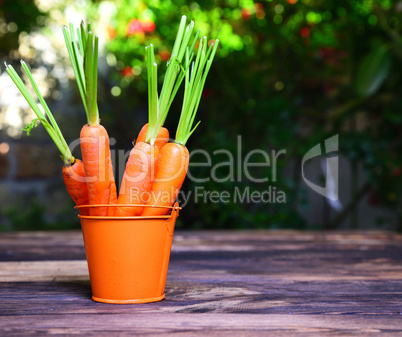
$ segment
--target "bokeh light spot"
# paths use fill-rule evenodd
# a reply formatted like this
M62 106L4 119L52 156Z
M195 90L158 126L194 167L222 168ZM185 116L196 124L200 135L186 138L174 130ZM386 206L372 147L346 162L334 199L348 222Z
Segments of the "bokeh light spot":
M258 13L262 11L263 11L263 6L262 4L258 2L259 3L255 3L254 8L256 13Z
M117 60L115 54L111 53L108 53L106 56L106 60L108 65L112 67L116 66L117 62Z
M310 11L311 12L308 12L306 16L306 20L310 23L317 24L321 22L322 18L321 14Z
M10 22L7 26L8 31L12 33L17 31L18 29L18 27L16 23L12 22Z
M5 142L1 143L0 144L0 154L7 154L9 152L10 148L9 144Z
M119 96L120 96L121 92L121 88L117 86L113 86L115 87L112 87L111 92L112 95L116 97Z
M257 19L261 19L260 20L265 18L265 13L264 11L260 11L256 13L256 14Z
M284 89L284 83L281 81L277 81L274 85L275 90L280 91Z
M275 6L274 9L275 13L280 14L284 12L284 6L280 4L279 4Z
M139 66L134 66L133 68L133 72L135 76L139 76L142 72L142 68Z

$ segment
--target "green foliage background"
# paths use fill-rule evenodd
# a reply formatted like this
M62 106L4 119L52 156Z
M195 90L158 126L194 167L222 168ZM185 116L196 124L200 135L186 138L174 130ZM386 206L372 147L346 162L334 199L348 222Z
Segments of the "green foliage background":
M402 79L400 68L402 57L402 1L378 0L271 0L258 2L246 0L204 1L197 2L120 0L115 3L115 9L107 29L109 38L106 44L107 75L100 79L100 104L103 123L116 138L118 146L129 148L132 140L147 119L147 99L145 46L150 43L154 44L159 64L159 81L163 81L164 68L173 44L178 23L182 14L194 19L196 27L212 39L219 37L221 44L208 79L198 114L201 124L188 143L189 149L204 149L211 154L218 149L229 149L235 155L238 135L242 136L243 153L259 148L266 150L286 149L287 153L278 163L278 171L286 170L286 178L279 178L275 186L286 193L287 204L237 204L189 203L182 212L180 226L187 228L303 228L307 226L299 210L310 206L305 187L300 180L300 166L302 157L311 147L335 134L340 134L340 153L349 161L352 174L350 190L351 202L340 215L326 217L321 223L309 224L314 228L336 228L347 218L352 228L358 226L357 205L366 196L372 206L386 206L397 217L393 227L402 228L401 194L402 180L401 137L402 115L402 101L400 94ZM201 186L208 190L232 191L234 187L231 181L198 183L187 180L183 190L189 191ZM180 95L173 105L166 124L173 136L181 108ZM251 184L244 176L236 184L240 189L250 186L255 190L265 191L267 184ZM208 177L211 168L192 168L193 176ZM259 177L272 177L271 169L258 168L253 171ZM212 167L227 158L217 155L213 157ZM228 174L227 167L216 172L223 178ZM88 11L87 16L96 20L96 11ZM94 1L91 8L97 8L103 1ZM359 167L363 167L364 177L359 176ZM255 156L252 161L264 160ZM235 167L236 173L242 168Z
M113 79L122 90L121 98L128 99L130 110L145 110L146 92L144 48L147 43L153 43L161 58L173 43L175 28L181 13L194 18L197 27L212 38L219 37L221 46L205 90L205 96L198 115L202 123L190 142L189 148L202 148L210 153L221 148L235 150L237 135L242 135L244 153L256 148L287 150L286 160L279 161L279 170L294 164L296 172L278 181L276 186L287 193L287 203L270 205L262 204L247 205L237 204L189 204L184 212L186 224L201 228L253 227L302 228L306 225L299 214L300 207L309 207L305 189L300 184L300 160L307 151L317 143L336 133L340 134L341 153L349 160L352 167L351 206L343 217L352 216L359 200L368 194L373 205L387 206L398 214L399 226L401 219L401 148L402 102L400 98L402 43L401 35L402 17L401 2L384 1L318 0L278 1L205 1L190 3L183 1L122 1L111 27L116 30L107 46L118 61ZM155 22L155 32L127 36L127 27L132 18ZM185 187L188 191L202 185L209 190L234 190L231 182L195 184L188 181ZM357 166L361 164L369 184L359 191ZM168 116L168 125L173 130L178 117L179 106ZM341 218L315 225L319 228L331 228L339 226ZM196 168L193 175L207 177L210 169ZM126 76L124 70L131 66L139 75ZM255 184L253 190L265 190L267 185ZM249 186L249 182L244 179L237 186ZM216 164L225 157L215 156ZM270 176L269 170L257 174ZM223 168L222 177L228 174Z

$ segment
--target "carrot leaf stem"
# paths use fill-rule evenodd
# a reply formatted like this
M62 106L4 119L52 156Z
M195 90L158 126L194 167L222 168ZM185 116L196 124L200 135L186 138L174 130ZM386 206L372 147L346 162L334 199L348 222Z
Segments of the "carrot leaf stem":
M185 72L184 69L182 69L183 71L180 72L178 76L177 80L173 89L171 97L169 103L167 107L167 110L169 110L175 96L185 76ZM190 56L190 60L189 64L191 64L191 62L194 56L193 50L196 42L200 33L200 30L198 30L195 37L194 36L193 42L190 48L189 47ZM187 49L186 47L186 53L187 51L188 47Z
M78 58L79 53L76 50L74 39L74 35L70 36L70 35L66 26L62 28L66 46L68 51L69 56L72 66L77 83L80 94L84 105L85 110L88 115L85 97L85 78L83 74L82 61ZM70 27L70 33L71 31L71 25Z
M172 57L178 54L180 46L183 36L187 18L184 14L181 19L178 31L176 37L174 45L172 51Z
M21 59L21 64L39 100L46 114L45 116L47 116L53 128L58 136L59 136L60 140L65 148L68 148L68 145L62 135L61 131L50 110L47 104L39 90L39 89L26 63L22 60Z
M168 63L162 88L160 98L160 110L161 116L164 116L163 122L167 115L168 109L170 105L170 101L175 97L172 95L175 82L178 75L182 69L181 64L185 51L188 46L190 39L194 29L194 21L191 21L184 31L183 21L185 24L186 16L183 16L175 42L171 57ZM180 85L179 81L178 83L179 87Z
M98 37L94 35L90 24L88 23L86 27L83 21L82 21L79 28L75 30L71 22L69 25L69 30L64 25L63 29L63 33L68 52L73 69L84 107L86 111L88 124L93 125L99 125L99 115L97 103L97 79L98 57Z
M155 134L157 135L159 131L159 128L157 129L159 113L158 106L157 80L157 64L155 63L154 48L152 44L146 47L147 53L147 61L148 75L147 73L148 81L148 96L149 112L148 110L149 118L149 126L148 130L147 134L150 138L145 140L153 145L155 141Z
M187 17L183 14L172 51L171 57L167 63L167 67L161 91L159 97L157 91L157 77L156 66L154 55L154 50L152 45L147 47L148 67L148 80L149 104L149 125L146 138L152 145L156 138L160 128L164 123L173 100L185 76L185 68L182 63L184 56L190 44L194 29L194 21L192 21L186 26ZM193 50L200 31L197 31L196 36L193 40L190 48L191 56ZM154 82L150 83L151 79Z
M207 37L205 36L200 39L200 42L195 61L191 62L189 49L185 54L186 61L185 84L183 103L175 140L178 143L184 146L199 124L199 122L193 127L196 114L201 98L206 79L216 52L219 42L218 38L208 47Z
M65 164L68 165L74 163L75 159L72 155L70 150L49 108L40 92L36 83L29 69L23 60L21 62L22 66L27 75L42 106L45 111L46 115L44 115L22 80L13 67L6 64L6 71L28 103L36 115L37 117L23 129L29 136L31 130L36 126L38 121L40 121L58 148L61 153L61 157ZM46 116L50 119L50 124L46 117Z

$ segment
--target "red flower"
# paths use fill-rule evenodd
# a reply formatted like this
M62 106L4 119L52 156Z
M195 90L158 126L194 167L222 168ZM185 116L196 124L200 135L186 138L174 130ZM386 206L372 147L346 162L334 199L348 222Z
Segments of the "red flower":
M156 27L155 23L151 20L145 20L141 22L142 27L144 32L151 33L155 31Z
M242 18L242 19L247 21L248 20L249 20L251 15L251 11L249 9L245 8L243 8L241 12Z
M310 36L310 29L306 27L303 27L300 31L300 35L304 38L306 38Z
M122 71L122 73L121 71L123 77L130 77L134 75L133 69L134 68L130 66L126 66Z
M258 13L262 11L263 11L263 6L262 4L258 2L259 3L255 3L254 7L257 14Z
M138 34L144 33L143 28L141 22L137 19L131 19L127 27L127 36L130 36Z
M167 61L169 60L171 55L167 50L162 50L164 51L160 51L158 54L161 60L163 61Z
M127 36L130 36L140 34L151 33L155 31L156 27L155 23L151 20L141 20L134 18L135 19L131 19L127 27Z

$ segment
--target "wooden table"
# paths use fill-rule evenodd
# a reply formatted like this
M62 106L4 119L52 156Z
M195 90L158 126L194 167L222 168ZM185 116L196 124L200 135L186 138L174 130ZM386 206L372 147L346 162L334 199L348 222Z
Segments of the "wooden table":
M166 288L166 300L147 304L117 305L92 302L81 232L0 233L0 336L37 336L60 335L109 336L115 335L212 336L263 336L341 336L350 335L373 336L402 335L402 236L391 232L298 232L294 231L200 232L175 232Z

